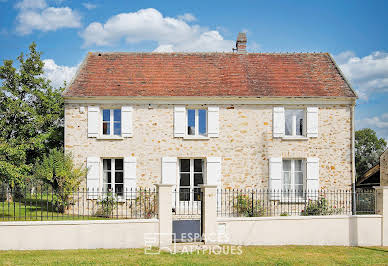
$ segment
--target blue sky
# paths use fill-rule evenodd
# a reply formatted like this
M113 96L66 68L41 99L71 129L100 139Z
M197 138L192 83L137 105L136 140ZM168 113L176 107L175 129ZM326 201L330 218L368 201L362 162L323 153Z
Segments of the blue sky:
M356 109L356 128L370 127L376 130L379 136L388 140L388 22L386 16L388 9L388 1L288 1L247 1L243 2L229 1L162 1L54 0L0 0L0 59L13 59L22 51L26 51L30 42L35 41L43 55L48 78L52 79L55 86L72 77L77 67L88 51L230 51L239 31L246 31L248 38L248 51L253 52L330 52L360 96Z

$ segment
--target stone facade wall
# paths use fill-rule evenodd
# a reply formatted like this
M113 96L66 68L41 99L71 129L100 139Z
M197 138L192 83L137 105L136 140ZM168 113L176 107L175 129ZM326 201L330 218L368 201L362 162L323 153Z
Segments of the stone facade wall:
M380 160L380 185L383 186L388 186L388 149L381 155Z
M290 140L272 139L272 105L220 105L220 122L219 137L206 140L187 140L173 137L173 115L174 109L172 104L162 104L158 105L138 104L133 105L133 121L134 133L133 137L122 140L103 140L87 137L87 104L65 104L65 149L72 152L77 163L85 164L87 156L108 157L116 157L135 156L137 160L137 185L143 187L149 187L161 182L161 158L165 156L180 157L209 157L213 156L222 157L222 183L224 188L268 188L268 161L269 157L297 158L320 157L320 185L322 189L337 189L350 188L352 181L351 124L351 105L319 105L319 137L306 140ZM80 106L85 106L85 113L80 113ZM108 108L115 108L113 104ZM307 107L301 105L297 107Z

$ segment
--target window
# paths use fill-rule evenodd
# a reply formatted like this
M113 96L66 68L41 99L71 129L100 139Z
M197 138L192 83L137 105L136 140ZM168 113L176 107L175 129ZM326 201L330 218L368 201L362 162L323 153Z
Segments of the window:
M283 196L287 196L288 197L292 196L301 197L303 196L304 171L304 161L302 160L283 160L283 177L282 184Z
M304 134L304 121L305 113L304 109L286 109L285 112L285 135L288 136L303 136Z
M203 175L204 169L203 171L204 159L180 159L180 172L179 193L179 197L180 201L200 201L200 190L199 185L203 183Z
M119 109L104 109L102 113L103 113L103 129L102 131L103 135L110 135L110 136L114 135L121 136L121 110Z
M123 196L124 188L124 176L123 163L123 159L103 159L103 192L107 192L110 191L114 193L119 196Z
M207 110L205 109L187 109L187 130L186 134L190 136L207 136Z

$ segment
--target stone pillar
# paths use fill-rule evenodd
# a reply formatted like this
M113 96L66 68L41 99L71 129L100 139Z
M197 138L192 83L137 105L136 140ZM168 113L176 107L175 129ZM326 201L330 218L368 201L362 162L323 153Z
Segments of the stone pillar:
M167 184L156 184L158 191L158 208L159 230L159 248L167 248L171 246L172 242L172 189L173 185Z
M217 222L216 224L217 216L217 185L200 185L201 190L203 198L202 201L203 206L202 207L202 234L204 241L205 239L205 244L211 244L217 242Z
M382 224L381 231L382 235L381 239L382 241L381 245L384 246L388 246L388 186L382 186L378 187L375 187L376 191L376 213L382 215Z

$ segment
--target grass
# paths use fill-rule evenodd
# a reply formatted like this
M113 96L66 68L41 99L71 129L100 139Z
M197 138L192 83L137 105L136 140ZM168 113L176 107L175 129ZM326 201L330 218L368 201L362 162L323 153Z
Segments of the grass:
M46 198L45 195L42 198L34 197L23 199L19 202L16 201L12 202L0 201L0 222L5 221L36 221L59 220L95 220L108 219L103 217L91 216L83 216L82 213L72 213L66 214L60 213L55 211L55 207L52 205L51 200Z
M83 250L41 251L0 251L0 265L27 265L58 264L62 265L85 264L99 264L116 265L131 264L164 265L168 264L191 265L196 264L207 265L214 264L225 265L238 264L251 265L255 264L268 265L388 265L388 247L348 247L326 246L251 246L242 248L242 255L228 255L190 254L175 254L163 253L159 255L145 255L143 249L125 249L113 250L105 249Z

